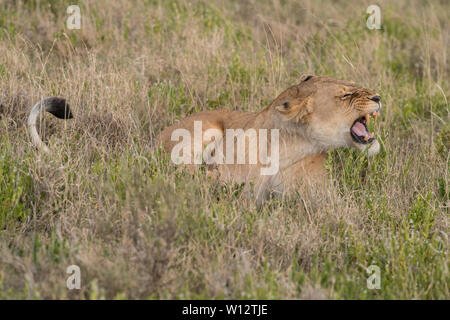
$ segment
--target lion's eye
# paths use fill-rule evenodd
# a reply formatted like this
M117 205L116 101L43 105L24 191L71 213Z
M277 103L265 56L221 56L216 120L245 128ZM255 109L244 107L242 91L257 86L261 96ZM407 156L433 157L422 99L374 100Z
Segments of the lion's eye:
M343 95L342 98L347 98L351 96L353 94L349 93L347 93Z

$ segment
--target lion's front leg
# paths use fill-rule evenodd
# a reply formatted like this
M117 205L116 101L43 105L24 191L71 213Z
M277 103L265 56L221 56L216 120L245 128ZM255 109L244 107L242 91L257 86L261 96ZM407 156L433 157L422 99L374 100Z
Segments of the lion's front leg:
M281 170L280 175L282 187L284 192L292 192L296 190L301 186L309 187L313 185L321 185L326 182L327 172L324 166L327 154L325 153L316 154L308 156Z

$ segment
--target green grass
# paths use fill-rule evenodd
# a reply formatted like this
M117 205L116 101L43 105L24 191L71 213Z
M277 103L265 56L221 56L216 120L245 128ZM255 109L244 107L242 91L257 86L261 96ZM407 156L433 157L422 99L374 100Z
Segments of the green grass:
M27 166L22 162L14 158L10 152L6 139L2 139L2 143L0 147L0 191L0 230L17 227L22 222L29 217L33 200L33 182L31 178L27 173Z

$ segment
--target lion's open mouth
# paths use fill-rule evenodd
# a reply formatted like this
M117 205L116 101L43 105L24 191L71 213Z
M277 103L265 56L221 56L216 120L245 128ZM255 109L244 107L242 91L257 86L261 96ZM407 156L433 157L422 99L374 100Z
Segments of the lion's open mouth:
M363 117L357 119L353 124L350 130L351 135L353 139L355 142L365 144L370 143L375 140L374 135L374 133L371 133L368 128L366 124L370 122L370 116L371 116L376 120L378 116L378 112L373 112L369 114L367 114Z

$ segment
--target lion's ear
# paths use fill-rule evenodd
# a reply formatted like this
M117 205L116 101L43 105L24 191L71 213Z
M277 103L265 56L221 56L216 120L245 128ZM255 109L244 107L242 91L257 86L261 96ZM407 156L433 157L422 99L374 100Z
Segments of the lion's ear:
M301 76L300 79L301 82L305 82L309 80L314 77L313 75L309 74L305 74Z
M311 100L309 96L304 99L294 99L285 102L280 105L276 106L275 109L278 110L285 120L290 120L296 123L300 122L302 123L306 123L308 119L308 116L312 114L313 110Z

